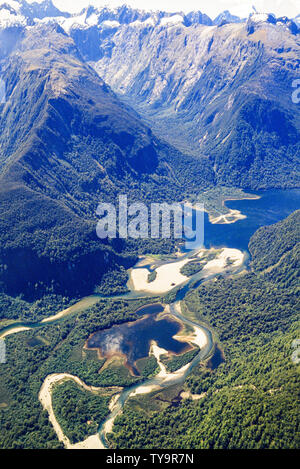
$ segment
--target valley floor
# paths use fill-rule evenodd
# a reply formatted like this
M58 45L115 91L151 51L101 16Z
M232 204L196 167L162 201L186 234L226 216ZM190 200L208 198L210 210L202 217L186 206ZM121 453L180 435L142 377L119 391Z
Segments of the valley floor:
M155 269L156 271L156 277L154 281L148 283L149 270L145 268L135 268L131 270L130 277L130 284L132 285L132 289L137 292L145 292L153 294L163 294L180 285L187 281L189 278L181 273L182 268L192 260L190 258L186 258L177 262L168 263ZM229 259L232 263L232 267L236 268L241 266L244 260L244 254L240 251L236 249L223 248L220 253L216 254L216 258L207 262L204 266L202 272L202 277L205 278L214 274L222 273L226 267L226 264ZM214 252L214 250L206 250L202 249L198 251L197 256L199 259L209 252Z

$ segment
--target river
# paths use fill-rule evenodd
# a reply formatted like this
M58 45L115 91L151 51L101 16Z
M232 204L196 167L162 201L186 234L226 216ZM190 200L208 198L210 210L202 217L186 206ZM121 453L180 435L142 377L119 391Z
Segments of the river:
M275 223L299 208L300 204L300 190L291 190L287 191L270 191L258 193L260 199L236 201L229 201L225 204L230 208L241 211L247 217L233 224L220 225L210 223L207 214L205 214L205 244L206 248L215 247L228 247L242 250L245 254L243 262L234 272L236 274L246 267L249 258L246 252L249 240L252 234L261 226ZM210 330L185 318L180 312L180 302L190 288L217 275L213 274L204 276L200 273L193 276L177 291L175 302L169 306L169 313L184 323L193 327L195 331L200 330L205 334L206 342L194 360L177 372L170 374L167 380L165 376L159 375L142 383L137 384L123 390L115 402L109 416L100 426L99 433L102 448L109 446L105 435L111 430L114 419L122 410L129 397L143 386L150 388L158 386L162 389L171 385L183 382L194 366L210 356L213 348L212 334ZM102 296L92 295L84 298L79 302L63 311L38 323L31 323L17 322L0 330L0 338L34 328L43 327L61 321L66 317L77 314L96 304ZM152 294L133 291L120 297L126 299L150 296ZM149 314L149 306L145 306L145 310L140 309L139 314Z

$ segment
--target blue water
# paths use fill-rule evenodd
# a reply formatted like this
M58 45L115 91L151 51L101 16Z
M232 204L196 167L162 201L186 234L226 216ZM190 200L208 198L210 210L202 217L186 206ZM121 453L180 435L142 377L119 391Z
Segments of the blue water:
M225 247L236 248L244 251L248 249L248 244L251 237L259 227L273 224L285 218L300 207L300 189L294 189L292 190L279 190L259 191L254 193L262 197L259 199L249 200L231 201L225 202L228 208L240 210L242 214L247 215L247 218L228 225L222 224L216 224L214 225L209 222L208 215L205 213L205 247Z
M87 347L93 349L100 348L102 356L108 357L115 353L121 353L127 356L127 363L135 374L139 374L135 366L136 361L149 355L151 341L155 340L160 347L177 354L189 349L189 345L185 342L179 341L173 338L181 329L180 323L167 317L162 319L158 319L156 314L152 313L136 321L113 326L109 329L99 331L93 334L87 341Z

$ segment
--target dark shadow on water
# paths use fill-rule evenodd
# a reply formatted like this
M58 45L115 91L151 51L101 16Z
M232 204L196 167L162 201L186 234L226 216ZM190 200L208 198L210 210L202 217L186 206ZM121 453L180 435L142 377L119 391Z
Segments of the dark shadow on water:
M159 303L154 303L156 304L152 304L144 306L143 306L136 310L135 313L142 316L142 315L151 314L157 314L164 311L164 307Z
M114 326L107 330L102 330L95 333L87 340L87 347L93 349L98 348L103 356L109 357L114 354L124 354L127 359L127 364L138 374L135 365L136 361L149 355L151 340L157 341L158 346L176 354L180 354L190 349L189 344L177 340L173 338L181 329L180 323L167 317L157 320L157 314L150 314L136 321Z
M207 367L211 369L211 370L215 370L221 364L225 362L225 358L223 353L221 349L217 346L216 347L214 353L207 363Z

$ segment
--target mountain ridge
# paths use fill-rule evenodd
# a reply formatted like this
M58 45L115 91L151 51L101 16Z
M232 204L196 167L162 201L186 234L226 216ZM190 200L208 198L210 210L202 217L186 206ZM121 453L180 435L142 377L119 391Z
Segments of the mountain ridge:
M168 12L161 10L141 9L133 8L125 4L118 7L113 8L105 6L101 7L91 6L84 7L79 13L71 13L59 10L53 3L52 0L45 0L40 3L35 2L29 3L24 0L7 0L0 3L0 10L6 8L8 12L15 16L19 16L19 21L23 22L27 20L31 24L36 21L41 20L54 20L59 21L62 26L64 20L66 28L79 27L86 27L99 25L104 22L117 22L120 24L128 24L136 22L143 22L147 21L154 26L157 26L162 19L167 24L169 20L173 20L180 15L181 19L176 19L181 22L187 27L197 24L202 24L212 26L216 25L220 26L227 23L246 22L248 18L241 18L231 14L227 9L219 13L215 19L211 19L208 15L198 10L194 10L186 13L181 11ZM265 15L265 13L260 13L256 12L250 13L250 17ZM287 17L282 17L275 20L281 20ZM293 21L297 24L297 16ZM276 15L271 15L274 19Z
M129 193L132 199L147 201L182 195L183 190L180 184L180 154L159 141L139 119L136 113L122 103L90 66L83 62L74 42L58 25L36 25L26 30L2 68L2 77L6 83L7 99L0 109L0 144L2 150L0 164L0 231L1 235L0 256L0 282L7 293L16 295L22 292L30 296L48 290L54 283L56 292L75 295L91 292L106 271L120 265L128 267L135 262L136 256L124 253L124 243L116 240L101 242L96 236L96 208L101 201L113 202L119 193ZM200 176L201 164L197 184L207 185L209 171Z
M28 20L28 24L0 25L0 56L1 78L6 84L6 102L0 105L0 191L1 207L0 284L6 293L34 295L51 290L76 296L93 290L109 268L129 267L135 261L135 255L129 255L124 242L99 242L95 233L97 204L101 201L112 201L120 193L129 193L132 199L147 202L182 201L217 184L247 188L299 187L299 110L292 102L288 85L297 77L299 36L288 29L286 22L255 21L253 31L251 22L225 24L219 27L199 23L200 17L189 19L198 23L187 27L180 21L168 23L174 15L160 17L166 22L155 27L138 22L133 10L121 8L116 12L125 24L120 26L76 28L69 34L55 18L50 22ZM47 12L52 3L45 2L38 11ZM62 21L74 20L68 14Z
M299 187L299 150L297 143L299 132L299 109L292 101L292 82L297 79L299 67L298 55L300 44L299 37L287 29L285 23L254 22L250 19L247 23L234 23L216 27L199 25L188 28L180 24L167 29L122 26L108 36L99 39L100 45L98 60L95 61L93 42L82 53L89 62L89 50L93 51L90 63L118 95L122 99L133 106L158 135L175 145L181 152L210 157L212 166L216 169L216 180L220 183L255 189L281 186L283 179L281 173L282 167L286 167L284 179L286 187ZM257 105L263 114L270 114L265 120L272 125L268 128L258 129L254 123L256 114L251 114ZM73 36L79 47L82 42L81 37L88 38L87 32L77 33ZM287 139L283 142L280 122L289 131L286 135ZM273 154L272 158L265 155L266 140L270 140L268 148ZM274 171L274 178L269 171L269 163ZM257 148L252 147L257 139ZM290 130L294 136L289 139ZM291 155L287 159L284 154ZM230 174L233 168L235 174Z

